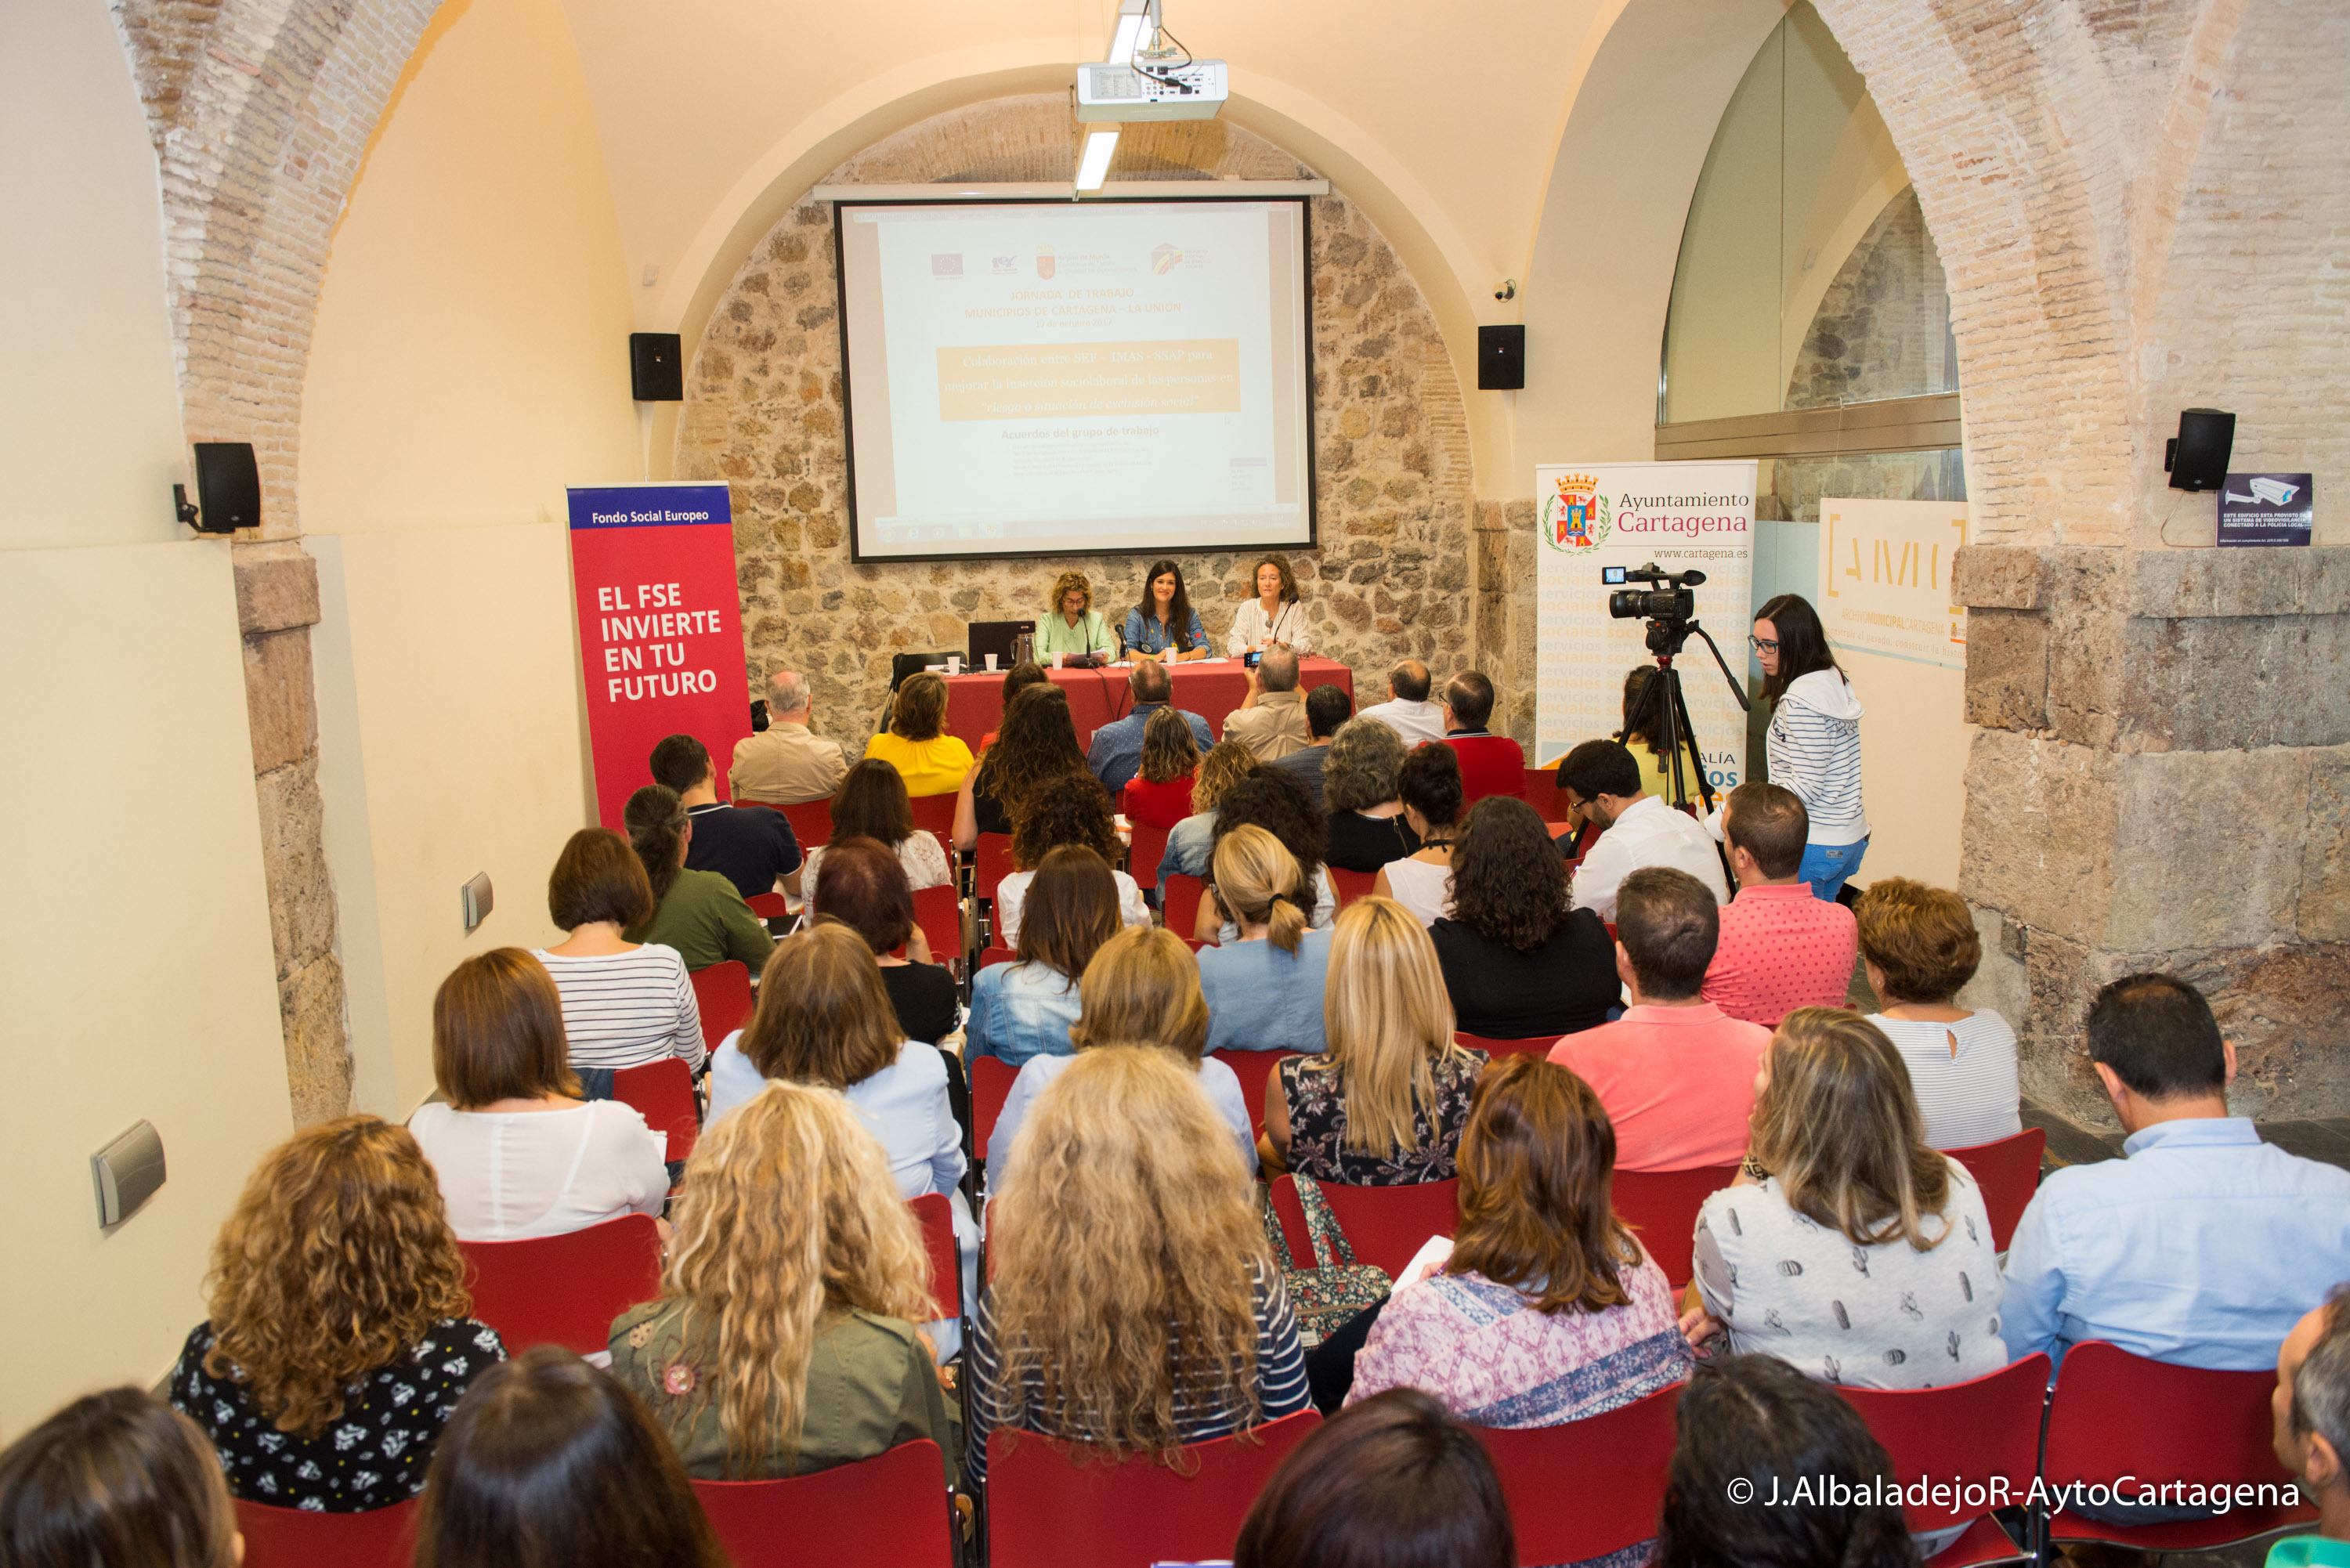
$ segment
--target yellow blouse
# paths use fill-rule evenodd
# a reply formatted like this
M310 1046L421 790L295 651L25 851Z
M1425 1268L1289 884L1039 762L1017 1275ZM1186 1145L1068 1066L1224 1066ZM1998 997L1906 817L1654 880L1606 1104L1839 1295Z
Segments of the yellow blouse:
M924 796L957 793L973 758L966 743L946 732L928 741L914 742L886 731L875 736L867 745L863 755L890 763L901 774L910 796Z

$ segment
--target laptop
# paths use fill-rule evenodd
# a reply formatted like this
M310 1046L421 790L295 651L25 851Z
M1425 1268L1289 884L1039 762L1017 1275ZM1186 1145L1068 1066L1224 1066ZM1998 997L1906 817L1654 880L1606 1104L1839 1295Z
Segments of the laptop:
M1003 620L969 622L969 661L966 669L984 670L986 655L996 655L1001 668L1009 669L1013 663L1015 639L1021 635L1033 632L1034 620Z

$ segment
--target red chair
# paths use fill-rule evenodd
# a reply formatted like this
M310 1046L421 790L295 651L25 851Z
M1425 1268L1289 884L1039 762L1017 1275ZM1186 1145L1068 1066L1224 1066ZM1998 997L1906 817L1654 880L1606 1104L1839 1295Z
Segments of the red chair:
M1499 1039L1456 1032L1455 1042L1464 1049L1483 1049L1496 1061L1513 1054L1537 1054L1546 1056L1558 1042L1559 1036L1551 1034L1523 1039Z
M1609 1554L1656 1537L1668 1468L1677 1443L1676 1411L1682 1386L1677 1384L1615 1409L1554 1427L1520 1429L1471 1428L1491 1457L1512 1515L1520 1564L1572 1563Z
M752 1014L754 1002L747 966L740 961L726 961L692 972L688 976L697 998L704 1046L714 1051L728 1034L746 1025Z
M611 1322L629 1307L654 1299L660 1282L660 1241L650 1216L629 1214L564 1235L520 1241L460 1243L471 1265L474 1316L497 1330L511 1355L542 1343L559 1344L583 1355L608 1350Z
M1709 1196L1733 1184L1738 1167L1724 1166L1667 1171L1615 1171L1612 1183L1614 1210L1617 1218L1634 1229L1677 1293L1691 1280L1694 1231L1700 1208Z
M1370 895L1376 881L1377 873L1365 873L1329 866L1327 869L1332 882L1337 907L1342 908L1357 899Z
M916 890L912 896L914 918L931 944L933 960L942 962L959 960L963 954L960 895L954 886L949 884Z
M1139 888L1147 891L1157 887L1159 867L1166 847L1170 829L1136 824L1131 829L1128 861L1128 871Z
M244 1537L243 1563L251 1568L407 1568L414 1548L418 1503L412 1500L378 1510L360 1512L323 1512L276 1507L238 1499L234 1504L237 1529Z
M2140 1357L2103 1341L2087 1341L2071 1347L2061 1363L2050 1403L2041 1473L2050 1494L2137 1477L2126 1499L2158 1483L2182 1480L2209 1486L2246 1482L2266 1492L2213 1519L2163 1524L2111 1527L2069 1511L2057 1511L2047 1522L2054 1542L2100 1541L2147 1552L2210 1552L2316 1521L2315 1511L2299 1503L2290 1478L2273 1455L2272 1399L2276 1379L2272 1370L2218 1371L2174 1366Z
M827 842L832 833L829 798L808 803L777 805L771 807L784 814L792 826L795 836L803 849Z
M691 1071L682 1061L671 1056L636 1066L615 1070L611 1097L639 1109L652 1130L668 1134L667 1158L672 1162L688 1159L697 1140L700 1125L700 1110L694 1093Z
M1221 1062L1232 1069L1239 1082L1244 1104L1248 1106L1253 1130L1261 1137L1264 1130L1263 1111L1267 1084L1282 1059L1303 1054L1285 1050L1269 1051L1222 1051L1208 1054L1207 1059Z
M1524 755L1517 742L1502 735L1448 737L1446 742L1456 750L1462 774L1464 807L1487 795L1519 795L1524 788Z
M1018 1070L995 1056L972 1058L968 1063L974 1147L983 1162L989 1141Z
M1015 869L1011 852L1011 839L1009 835L980 834L976 839L972 886L974 897L991 903L994 900L999 882Z
M1035 1433L996 1430L989 1437L987 1480L991 1561L1017 1568L1146 1568L1159 1563L1229 1560L1248 1510L1284 1458L1321 1422L1318 1414L1309 1409L1267 1423L1253 1432L1186 1446L1180 1472L1145 1456L1110 1463ZM861 1552L858 1561L883 1560Z
M910 803L916 828L929 831L944 837L951 834L958 798L957 792L951 791L944 794L913 797Z
M962 1314L959 1250L953 1226L951 1200L939 1193L926 1193L908 1201L922 1231L924 1244L931 1263L933 1295L939 1318L959 1318Z
M2050 1363L2045 1354L2035 1354L1995 1372L1958 1385L1918 1390L1878 1390L1839 1387L1837 1391L1857 1410L1893 1461L1897 1480L1905 1487L1921 1479L1954 1486L1950 1504L1904 1502L1905 1520L1913 1533L1967 1525L1964 1532L1930 1560L1939 1568L1960 1568L2028 1557L1989 1514L1993 1508L2024 1503L2038 1472L2040 1431ZM1964 1501L1969 1487L1982 1488L1973 1506Z
M784 894L775 891L750 896L745 901L754 912L763 919L788 919L791 913L786 898Z
M1017 952L1010 949L990 946L981 950L976 967L982 969L996 965L1018 962Z
M1374 1188L1324 1182L1319 1187L1358 1262L1373 1264L1395 1278L1433 1235L1451 1236L1457 1225L1459 1180L1455 1179L1406 1186ZM1272 1183L1270 1199L1298 1267L1314 1265L1304 1210L1292 1176L1284 1175Z
M1972 1175L1981 1192L1991 1226L1994 1250L2004 1252L2009 1247L2015 1227L2037 1189L2046 1139L2044 1128L2030 1127L2016 1135L1987 1144L1944 1151Z
M1555 781L1555 767L1541 768L1528 766L1523 770L1522 795L1537 812L1546 823L1564 822L1567 816L1566 802Z
M1191 939L1195 929L1198 908L1204 892L1202 878L1179 874L1171 874L1159 878L1165 928L1188 940Z
M899 1444L871 1459L795 1478L749 1481L693 1480L693 1490L734 1568L837 1568L838 1564L862 1563L905 1564L914 1568L953 1568L951 1511L940 1448L926 1438Z

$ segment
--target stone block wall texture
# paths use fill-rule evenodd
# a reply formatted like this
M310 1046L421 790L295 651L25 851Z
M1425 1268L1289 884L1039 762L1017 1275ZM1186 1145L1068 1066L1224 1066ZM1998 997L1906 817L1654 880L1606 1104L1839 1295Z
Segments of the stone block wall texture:
M1139 598L1148 556L870 565L851 564L832 212L806 201L790 209L737 271L691 356L674 459L679 478L729 483L733 506L749 675L755 690L771 669L790 665L813 679L816 728L862 743L881 711L893 650L963 649L969 621L1035 618L1056 574L1074 566L1092 579L1096 605L1117 621ZM1479 660L1479 585L1503 581L1471 547L1475 532L1465 404L1427 302L1387 243L1354 204L1336 193L1310 202L1318 549L1289 551L1317 651L1350 665L1362 701L1383 701L1386 670L1407 652L1445 673ZM1074 143L1065 98L1039 95L994 100L938 116L873 145L826 176L826 184L1069 179ZM1313 172L1246 130L1213 120L1129 128L1112 177L1309 179ZM1178 556L1191 599L1219 648L1238 606L1251 596L1253 555L1223 552Z

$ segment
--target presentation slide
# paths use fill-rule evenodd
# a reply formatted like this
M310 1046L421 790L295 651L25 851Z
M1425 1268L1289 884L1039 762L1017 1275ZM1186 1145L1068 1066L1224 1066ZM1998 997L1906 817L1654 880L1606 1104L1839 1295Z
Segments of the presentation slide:
M855 559L867 560L1305 546L1314 541L1305 211L1303 200L840 203L838 227Z

